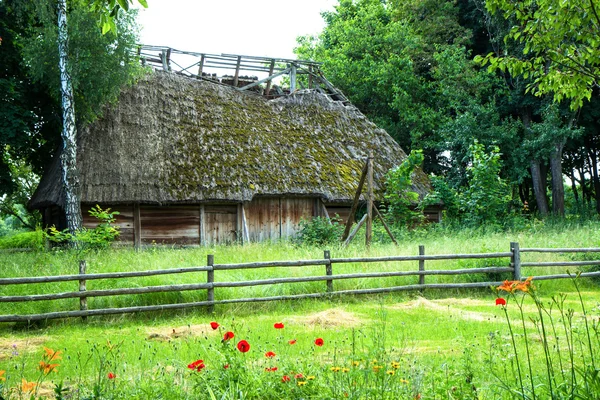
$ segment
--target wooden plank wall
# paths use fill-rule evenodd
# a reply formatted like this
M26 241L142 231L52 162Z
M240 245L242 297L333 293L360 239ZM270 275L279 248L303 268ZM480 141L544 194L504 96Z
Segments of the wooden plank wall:
M238 235L238 216L237 218L238 207L235 205L205 205L204 210L205 244L207 245L226 244L236 242Z
M246 205L246 215L250 241L259 242L269 240L278 240L281 236L281 223L280 198L256 198Z
M285 238L289 238L293 236L297 233L299 227L299 223L302 218L309 220L312 218L315 212L314 207L315 200L312 198L283 198L281 201L282 227L282 233L281 237Z
M102 208L110 208L121 213L117 217L116 225L121 229L120 241L129 244L147 245L156 244L212 245L233 243L242 239L243 224L241 204L171 205L163 206L145 205L101 205ZM313 198L297 198L265 197L256 199L244 205L249 240L255 242L293 237L297 232L301 219L311 219L322 207L321 200ZM87 213L92 205L84 205L82 209L84 216L84 226L91 229L97 225L97 221ZM136 229L142 231L136 234Z
M178 205L160 206L140 205L140 211L141 233L141 245L155 244L199 244L200 238L200 211L198 205Z

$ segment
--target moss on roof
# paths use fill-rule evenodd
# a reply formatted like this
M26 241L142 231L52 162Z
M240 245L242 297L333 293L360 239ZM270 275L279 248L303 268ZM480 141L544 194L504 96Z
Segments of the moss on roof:
M332 101L326 96L310 90L270 101L251 93L239 92L235 88L158 71L122 92L119 102L109 108L102 118L83 130L79 142L78 166L80 173L82 202L105 202L116 203L139 202L158 203L216 201L250 201L255 195L304 195L319 196L330 202L347 202L353 198L365 159L370 149L375 153L375 190L381 196L385 173L407 156L385 131L377 127L354 107ZM30 204L61 204L60 194L50 186L59 176L44 178ZM430 190L427 178L420 170L415 178L415 189L421 196Z

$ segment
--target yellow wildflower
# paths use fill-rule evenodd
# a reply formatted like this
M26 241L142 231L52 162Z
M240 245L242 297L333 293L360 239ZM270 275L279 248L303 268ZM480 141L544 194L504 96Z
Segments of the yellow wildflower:
M388 375L392 375L392 377L395 373L395 370L389 370L386 372Z
M299 386L303 386L307 384L307 382L305 381L298 381L297 384Z
M36 383L32 382L29 382L23 378L22 379L22 384L21 388L22 392L29 392L33 390L36 386Z
M315 376L307 376L306 379L309 380L314 380L315 378Z
M342 369L340 367L334 366L335 367L331 367L330 370L334 372L338 372Z

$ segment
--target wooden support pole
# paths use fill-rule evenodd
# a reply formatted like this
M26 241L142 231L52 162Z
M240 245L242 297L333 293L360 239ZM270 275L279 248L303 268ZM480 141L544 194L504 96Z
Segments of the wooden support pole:
M80 276L82 276L86 274L86 261L84 260L80 260L79 263L79 272ZM87 297L80 297L80 311L86 311L88 308L87 301ZM79 291L81 292L85 292L86 290L86 280L84 279L80 279L79 282ZM85 321L87 320L87 316L81 316L82 320Z
M373 199L374 195L373 190L373 152L369 151L368 161L367 184L367 214L365 240L366 247L369 248L371 243L372 237L372 231L373 209Z
M513 277L513 279L517 281L521 280L521 267L520 252L519 243L517 242L511 242L510 245L510 249L512 253L511 260L512 267L514 268Z
M352 226L354 222L354 217L356 213L358 206L364 183L366 178L368 166L368 162L365 162L361 175L357 189L347 222L346 223L345 229L341 239L341 241L345 241L349 236Z
M291 64L290 77L290 93L294 93L296 90L296 83L297 77L296 79L297 73L297 67L295 64Z
M245 208L243 204L242 205L242 218L243 230L242 235L243 233L243 239L245 243L249 243L250 241L249 236L249 232L246 215L245 212Z
M241 56L238 56L237 59L236 67L235 72L233 83L233 86L236 87L238 86L239 76L241 60Z
M313 77L312 72L313 74L313 67L314 66L310 65L308 67L309 72L308 81L308 85L309 89L312 89L314 86Z
M328 276L332 276L333 274L332 269L332 265L330 261L330 251L325 249L324 254L324 259L328 261L327 262L325 266L326 268L326 275ZM327 287L327 293L329 293L333 292L333 281L334 280L330 279L326 281Z
M211 285L207 290L207 302L214 302L214 285L213 287L214 281L214 255L210 254L207 257L207 265L210 269L207 272L207 284ZM210 304L208 307L208 312L213 313L214 311L214 304Z
M377 207L375 207L373 208L376 214L379 218L383 225L386 231L395 245L398 246L399 246L391 231L388 226L383 217L378 210Z
M200 64L199 62L198 75L200 77L202 77L204 64L205 62L205 56L203 53L201 56Z
M137 251L141 248L141 238L142 234L141 225L141 219L140 204L136 202L133 207L133 213L134 235L134 246Z
M269 74L267 75L271 76L273 75L275 64L275 60L273 59L272 58L269 69ZM271 90L272 80L268 80L267 85L265 91L265 96L269 96L270 90Z
M425 271L425 260L421 259L420 261L419 259L419 271L421 272ZM420 257L425 255L425 249L424 245L419 245L419 253ZM423 274L419 275L419 285L424 285L425 283L425 276L426 275Z
M199 222L199 227L200 245L202 246L206 246L207 244L206 236L205 211L205 205L201 203L200 207Z

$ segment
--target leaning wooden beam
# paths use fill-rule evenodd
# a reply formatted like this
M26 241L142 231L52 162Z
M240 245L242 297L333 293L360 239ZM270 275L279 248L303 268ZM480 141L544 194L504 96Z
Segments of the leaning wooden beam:
M367 214L365 214L354 229L350 234L346 240L344 242L344 246L346 246L351 242L362 226L365 222L367 218Z
M386 231L395 245L398 246L399 246L387 224L377 208L378 207L373 207L373 209L379 218L383 225Z
M368 162L365 162L362 171L361 175L350 213L347 220L344 232L342 236L341 241L345 241L347 239L354 221L354 217L359 203L360 197L364 183L366 178L368 166Z
M282 75L290 73L288 72L292 69L288 68L276 74L268 76L268 77L258 81L252 83L237 89L237 90L242 91L252 88L263 83L267 81L271 81L273 79Z

